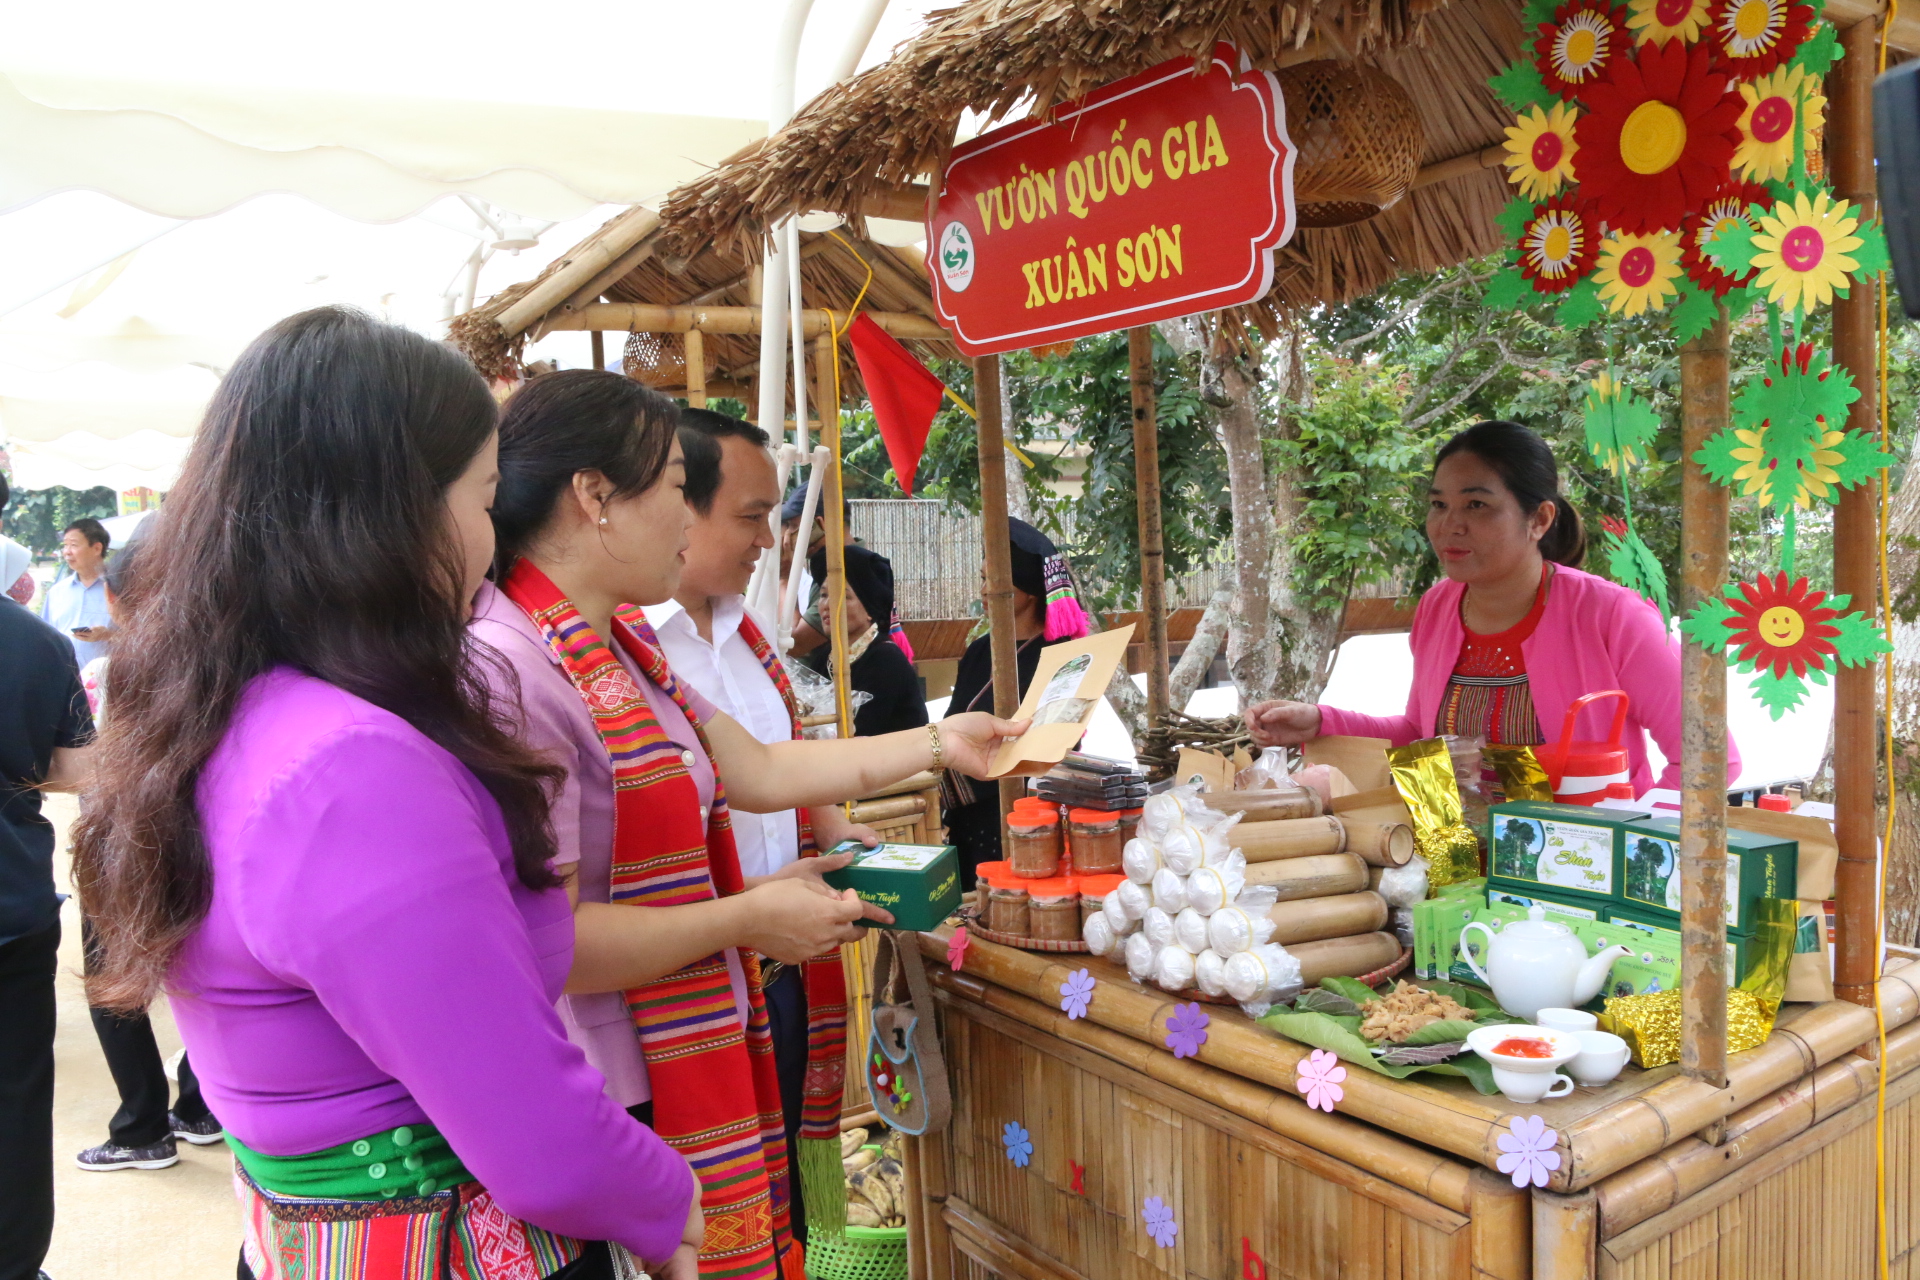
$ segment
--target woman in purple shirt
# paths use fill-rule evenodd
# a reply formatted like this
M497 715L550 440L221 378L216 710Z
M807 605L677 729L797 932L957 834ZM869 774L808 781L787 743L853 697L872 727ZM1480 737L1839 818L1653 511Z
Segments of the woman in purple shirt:
M620 1250L688 1280L703 1229L691 1170L680 1156L615 1105L554 1011L572 959L573 920L550 863L547 791L558 773L501 730L464 638L470 603L494 551L489 509L498 472L494 404L482 380L457 354L409 331L335 308L290 317L255 342L222 384L153 536L155 570L135 586L108 683L116 713L101 745L101 776L116 778L114 804L92 808L75 837L76 873L99 930L104 958L89 982L95 1004L136 1011L165 987L207 1096L227 1127L245 1219L241 1276L509 1280L611 1276Z

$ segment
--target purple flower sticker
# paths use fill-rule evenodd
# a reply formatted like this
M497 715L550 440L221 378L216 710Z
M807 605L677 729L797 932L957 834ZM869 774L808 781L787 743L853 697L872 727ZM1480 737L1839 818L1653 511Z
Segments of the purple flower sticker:
M1068 980L1059 987L1062 1009L1071 1021L1085 1016L1096 983L1088 969L1083 968L1071 974Z
M1172 1248L1179 1232L1179 1225L1174 1221L1173 1208L1158 1196L1144 1199L1142 1215L1148 1232L1160 1248Z
M1167 1023L1166 1042L1176 1058L1194 1057L1207 1039L1207 1029L1210 1019L1198 1003L1188 1003L1177 1008Z
M1536 1115L1511 1118L1510 1133L1498 1135L1497 1144L1504 1153L1497 1158L1496 1166L1500 1172L1509 1174L1515 1187L1524 1188L1530 1185L1544 1187L1548 1184L1549 1174L1561 1168L1561 1155L1555 1149L1558 1135L1556 1131L1547 1127L1544 1118Z
M948 945L948 961L950 969L956 972L962 970L967 949L970 944L970 937L967 929L963 926L956 929L950 937Z
M1034 1148L1030 1133L1018 1121L1008 1121L1003 1129L1003 1144L1006 1150L1007 1158L1018 1167L1024 1168L1029 1164Z
M1330 1113L1345 1095L1340 1083L1347 1077L1347 1071L1334 1053L1315 1048L1307 1058L1300 1060L1296 1066L1297 1079L1296 1084L1310 1108L1318 1108Z

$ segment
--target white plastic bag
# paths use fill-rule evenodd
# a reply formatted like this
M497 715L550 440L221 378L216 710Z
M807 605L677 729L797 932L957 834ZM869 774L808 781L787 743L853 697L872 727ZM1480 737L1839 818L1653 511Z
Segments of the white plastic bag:
M1157 847L1153 842L1136 836L1127 841L1123 850L1123 869L1128 878L1136 883L1147 884L1151 882L1155 873L1165 865Z
M1134 881L1126 880L1109 893L1108 900L1118 902L1121 911L1129 920L1141 920L1152 904L1151 894L1146 886Z
M1163 868L1154 875L1152 883L1153 905L1170 914L1176 914L1188 905L1189 897L1186 877L1177 874L1170 868Z
M1274 1002L1297 993L1302 987L1301 963L1279 945L1270 943L1227 957L1224 973L1226 994L1237 1002L1249 1017L1259 1018L1268 1012Z
M1106 920L1112 935L1117 941L1138 929L1138 919L1128 915L1123 907L1121 896L1117 888L1108 893L1103 901L1101 916Z
M1277 899L1277 891L1268 885L1244 891L1230 904L1209 916L1209 937L1213 949L1226 956L1266 944L1275 930L1275 925L1267 914Z
M1156 958L1154 980L1157 985L1166 990L1175 992L1190 989L1193 985L1196 970L1192 953L1179 946L1169 946L1161 949Z
M1093 955L1104 957L1111 955L1119 941L1104 912L1091 915L1083 924L1083 937Z
M1204 865L1196 870L1187 878L1188 903L1203 916L1210 916L1216 911L1234 901L1245 885L1245 857L1235 849L1224 861L1216 865Z
M1174 916L1174 932L1176 942L1191 953L1196 954L1209 948L1208 919L1191 906L1187 906Z
M1135 933L1127 938L1124 947L1125 964L1130 977L1136 982L1145 983L1151 979L1159 949L1142 933Z
M1383 870L1378 890L1391 908L1409 908L1426 898L1429 891L1428 860L1416 853L1406 865Z
M1171 915L1158 907L1150 907L1144 916L1142 922L1142 932L1157 947L1171 945L1175 942Z
M1195 958L1195 982L1201 992L1209 996L1217 997L1225 994L1225 971L1226 957L1209 948L1200 952Z

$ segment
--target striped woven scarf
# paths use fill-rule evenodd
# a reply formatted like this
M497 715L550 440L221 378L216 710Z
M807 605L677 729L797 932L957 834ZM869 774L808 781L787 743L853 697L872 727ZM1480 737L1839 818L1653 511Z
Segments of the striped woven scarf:
M649 1073L655 1131L687 1158L700 1180L707 1229L698 1267L703 1280L798 1280L798 1251L790 1248L787 1156L779 1091L757 957L742 950L750 1011L742 1027L723 952L624 993ZM508 574L503 590L539 627L592 714L613 766L615 816L610 901L659 908L739 893L743 885L721 782L716 774L713 804L703 827L697 790L680 751L655 720L646 695L609 647L550 580L523 559ZM622 609L612 638L681 709L708 750L705 737L639 609Z

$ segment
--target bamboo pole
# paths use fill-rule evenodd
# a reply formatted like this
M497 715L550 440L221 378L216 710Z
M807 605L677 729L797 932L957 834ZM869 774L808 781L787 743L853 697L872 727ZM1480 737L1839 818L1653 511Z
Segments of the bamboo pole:
M1147 703L1150 722L1164 717L1170 708L1170 679L1164 579L1165 570L1151 326L1129 329L1128 342L1141 566L1141 608L1147 624Z
M686 372L686 396L689 407L699 409L707 408L707 390L704 336L698 329L687 330L684 336L684 352Z
M830 664L835 692L839 739L846 740L853 736L849 681L851 663L846 661L847 641L845 613L845 513L840 475L841 451L839 399L835 393L833 372L834 348L831 335L823 332L815 342L816 401L820 412L820 442L832 453L822 480L820 497L825 515L826 602L829 641L834 659ZM804 555L804 531L794 554Z
M761 326L761 308L741 306L694 306L627 303L606 303L587 306L575 312L553 317L549 325L553 331L603 329L624 332L681 333L696 328L710 334L758 334ZM939 324L923 316L909 313L862 311L895 338L951 343L953 337ZM815 337L829 331L829 314L821 309L806 309L801 313L804 336Z
M573 295L574 291L593 279L661 224L657 212L636 204L616 217L598 233L560 259L529 288L527 292L499 314L496 321L507 338L514 337ZM593 324L564 325L556 322L555 327L595 329Z
M1375 891L1363 890L1350 893L1276 903L1266 914L1276 927L1270 941L1290 947L1294 944L1373 933L1385 927L1389 912L1384 898Z
M1595 1280L1598 1236L1598 1207L1594 1191L1587 1190L1565 1195L1537 1190L1532 1195L1533 1280Z
M1257 790L1233 792L1206 792L1201 797L1206 806L1224 814L1245 813L1248 821L1272 821L1315 817L1324 813L1325 809L1317 793L1309 789L1295 792L1284 792L1273 790Z
M593 367L596 371L605 370L606 366L604 338L604 332L597 329L590 332L591 356Z
M1340 819L1329 814L1317 817L1240 822L1229 835L1230 844L1239 849L1250 864L1283 859L1340 853L1346 849L1346 830Z
M1836 841L1838 845L1834 989L1836 998L1870 1004L1878 962L1877 916L1876 745L1875 727L1877 664L1868 664L1836 671L1832 760ZM1876 213L1871 86L1874 78L1877 18L1853 24L1840 34L1845 55L1830 80L1826 149L1837 195L1860 206L1863 219ZM1877 616L1878 495L1875 486L1866 484L1841 492L1833 523L1833 583L1835 593L1850 596L1852 608ZM1874 290L1863 285L1833 303L1834 363L1849 372L1860 395L1849 411L1847 427L1877 435L1877 314Z
M1006 481L1001 392L1002 367L997 354L975 359L975 401L977 409L977 451L980 476L985 585L982 596L990 629L994 715L1010 719L1017 710L1021 696L1018 679ZM1022 787L1018 779L1006 778L999 782L1003 842L1006 834L1004 822Z
M1683 645L1681 874L1682 878L1682 1070L1690 1076L1716 1086L1726 1085L1727 989L1724 906L1726 890L1726 663L1722 656L1690 644ZM1731 420L1728 384L1728 320L1723 306L1710 330L1682 345L1680 356L1682 395L1682 574L1680 610L1686 613L1719 592L1727 572L1729 491L1712 480L1693 456Z
M1354 977L1373 972L1392 963L1401 953L1400 943L1394 935L1382 931L1304 942L1286 948L1301 963L1303 983L1311 988L1328 976Z
M1250 887L1269 886L1277 889L1281 902L1356 892L1367 888L1367 865L1354 854L1336 853L1284 859L1248 865L1245 884Z
M909 1241L921 1240L927 1261L928 1280L951 1280L952 1272L951 1244L942 1215L948 1198L948 1142L944 1132L930 1132L918 1140L921 1150L921 1198L910 1221Z

